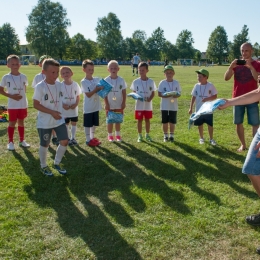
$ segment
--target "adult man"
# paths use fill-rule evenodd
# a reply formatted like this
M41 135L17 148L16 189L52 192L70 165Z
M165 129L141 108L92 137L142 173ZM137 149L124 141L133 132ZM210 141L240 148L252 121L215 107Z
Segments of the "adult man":
M135 76L135 72L134 71L136 68L136 75L138 75L138 65L141 60L138 54L137 52L135 56L134 55L132 60L133 64L133 76Z
M258 74L260 74L260 64L258 61L254 61L252 58L253 49L251 44L246 42L241 45L240 49L243 61L245 59L245 65L238 65L236 58L230 65L223 78L227 81L234 75L233 97L237 97L245 94L253 90L257 89L257 82ZM241 144L237 151L240 152L246 150L246 146L244 132L243 121L245 112L245 108L247 110L248 124L252 125L252 132L254 136L259 126L259 113L258 102L256 102L251 104L234 106L233 112L234 118L234 124L236 124L236 128L237 134Z

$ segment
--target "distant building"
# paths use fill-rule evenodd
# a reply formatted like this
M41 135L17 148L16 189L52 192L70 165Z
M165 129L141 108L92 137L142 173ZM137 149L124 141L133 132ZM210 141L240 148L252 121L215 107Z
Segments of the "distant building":
M31 55L32 53L29 49L29 44L26 42L20 42L19 47L20 45L21 54L24 55Z

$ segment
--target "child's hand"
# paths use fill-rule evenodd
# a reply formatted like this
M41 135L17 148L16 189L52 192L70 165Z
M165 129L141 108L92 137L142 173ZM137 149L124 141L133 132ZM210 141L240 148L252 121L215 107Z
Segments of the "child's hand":
M52 111L52 113L51 114L54 119L58 120L62 118L61 113L57 111Z
M75 109L77 107L77 103L74 104L70 106L71 109Z
M260 142L258 142L254 149L259 151L257 152L256 156L258 158L260 158Z
M192 113L192 109L189 109L188 113L191 115Z
M122 103L121 108L123 111L125 109L126 105L126 103Z
M22 99L22 96L19 94L14 94L9 97L15 100L18 101Z
M70 109L70 106L67 104L63 104L63 109L68 110Z
M101 86L96 86L96 90L95 88L96 92L97 92L103 89L105 87Z
M105 110L109 111L110 109L110 108L109 104L105 104Z

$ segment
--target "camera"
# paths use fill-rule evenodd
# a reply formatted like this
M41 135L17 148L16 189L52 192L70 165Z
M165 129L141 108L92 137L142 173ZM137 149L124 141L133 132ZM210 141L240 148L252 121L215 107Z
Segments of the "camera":
M245 65L246 64L246 60L244 60L238 59L236 63L238 65Z

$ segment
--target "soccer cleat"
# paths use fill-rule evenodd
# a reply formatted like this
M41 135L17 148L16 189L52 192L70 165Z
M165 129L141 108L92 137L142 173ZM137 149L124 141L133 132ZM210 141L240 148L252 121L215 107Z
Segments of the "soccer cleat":
M169 139L170 142L174 142L174 137L172 135Z
M169 138L168 137L164 137L164 142L168 142L169 140Z
M51 177L53 176L53 174L49 167L47 166L43 168L41 168L41 172L45 175Z
M73 146L74 145L72 141L73 140L68 140L68 144L69 146Z
M143 137L141 136L139 136L137 141L138 143L143 142Z
M91 147L92 147L100 145L93 139L91 139L91 140L87 142L86 140L86 144Z
M108 136L108 140L109 142L113 142L114 141L114 137L112 136Z
M200 140L199 138L199 143L202 144L206 143L205 142L203 138L201 138Z
M53 145L57 145L58 146L59 145L59 141L58 141L57 137L53 137L52 140Z
M217 145L216 141L213 139L211 139L210 142L210 144L214 146Z
M122 141L121 136L116 136L116 141L121 142Z
M146 141L151 142L152 142L152 138L148 135L146 135Z
M29 148L30 146L24 139L21 143L20 141L19 144L20 147Z
M258 214L257 214L249 216L246 217L246 221L249 225L256 226L260 226L260 213Z
M55 164L54 163L54 167L60 174L64 175L68 173L67 172L64 168L63 170L59 165Z
M99 139L95 138L91 139L94 140L97 144L98 145L102 144L101 143L101 141Z
M73 138L74 139L69 140L71 141L73 145L78 145L77 141Z
M7 145L7 149L10 151L16 150L15 149L14 144L15 143L11 142Z

